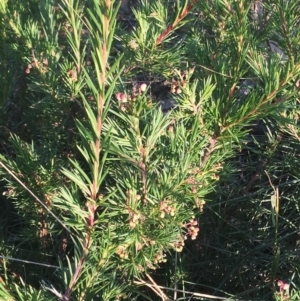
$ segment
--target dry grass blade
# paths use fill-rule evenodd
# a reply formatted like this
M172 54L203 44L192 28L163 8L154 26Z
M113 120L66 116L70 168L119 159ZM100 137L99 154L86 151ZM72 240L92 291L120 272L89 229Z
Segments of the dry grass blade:
M172 300L166 296L162 289L167 290L174 291L191 295L192 296L205 298L215 300L220 300L241 301L247 301L247 300L232 298L224 297L220 297L212 295L199 293L195 292L187 291L176 289L171 288L163 286L157 285L151 277L147 274L148 279L152 282L150 283L145 281L141 279L138 279L138 281L134 281L135 284L140 285L144 285L148 287L154 291L157 295L161 297L163 301L174 301L176 300Z

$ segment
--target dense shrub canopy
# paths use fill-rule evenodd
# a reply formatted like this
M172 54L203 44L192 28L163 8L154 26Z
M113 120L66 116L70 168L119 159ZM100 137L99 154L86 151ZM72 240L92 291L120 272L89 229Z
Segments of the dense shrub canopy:
M51 0L7 1L0 2L1 47L0 58L0 192L0 298L7 300L176 300L272 300L299 300L299 167L300 133L298 120L300 64L300 5L296 0L216 0L208 1L186 0L129 1L93 0Z

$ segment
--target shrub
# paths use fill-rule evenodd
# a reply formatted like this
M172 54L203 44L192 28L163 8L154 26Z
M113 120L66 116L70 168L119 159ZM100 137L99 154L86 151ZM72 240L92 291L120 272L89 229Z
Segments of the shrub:
M1 247L3 276L0 283L0 296L6 300L105 300L150 298L141 285L148 285L162 298L167 298L151 277L167 258L182 251L187 240L195 240L206 219L201 214L204 208L222 207L223 189L238 196L242 190L235 186L241 179L242 170L253 175L253 168L248 164L240 168L236 158L248 159L247 153L252 152L261 160L268 154L272 163L281 161L272 157L281 137L286 141L293 137L298 146L299 137L296 117L298 113L297 77L300 71L298 22L299 6L293 1L266 1L262 12L256 12L251 1L159 1L142 1L132 4L131 10L124 0L121 11L117 1L44 0L39 2L32 0L26 4L1 2L3 55L0 59L3 91L1 102L3 141L0 158L3 196L1 225L3 232ZM275 283L279 266L279 197L276 193L271 200L275 235L272 241L272 255L269 284ZM269 142L264 146L257 142L257 127ZM241 213L247 225L251 225L250 210ZM250 179L244 191L256 193Z

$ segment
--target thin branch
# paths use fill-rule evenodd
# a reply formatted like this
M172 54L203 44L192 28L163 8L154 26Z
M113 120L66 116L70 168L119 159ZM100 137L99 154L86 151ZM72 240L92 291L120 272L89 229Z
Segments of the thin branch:
M40 263L32 261L24 260L11 257L7 257L2 255L0 255L0 258L2 258L6 260L9 260L21 262L29 264L40 265L38 266L43 266L51 268L59 269L61 267L52 265Z
M204 166L207 162L211 153L212 153L214 148L217 141L217 139L214 135L214 137L210 138L209 145L204 155L201 165Z
M156 45L158 45L163 42L163 41L171 31L173 31L175 28L180 22L189 12L191 10L198 0L193 0L183 11L174 22L174 23L168 26L166 30L162 33L161 34L158 38L156 42Z
M178 290L178 289L175 291L179 292L191 295L196 297L200 297L209 299L218 300L229 300L229 299L233 301L248 301L246 300L233 298L231 297L220 297L212 295L205 294L194 292L182 290ZM135 284L141 285L145 285L155 291L159 288L162 293L161 289L169 290L174 291L176 290L175 289L167 287L156 285L158 284L152 284L140 279L137 279L140 281L134 281Z
M259 111L261 107L273 99L282 87L286 84L294 77L296 73L300 71L300 63L298 63L291 72L289 72L285 78L279 83L278 88L274 89L270 94L266 96L264 100L254 108L246 115L242 117L238 120L235 122L228 125L222 127L221 132L221 133L225 132L228 128L231 128L236 125L240 123L244 122L244 120L252 116Z
M57 216L53 213L52 212L37 196L21 181L5 164L0 161L0 165L18 182L21 186L33 196L36 201L40 204L63 226L63 228L66 230L71 234L72 234L71 230L66 226L63 223Z
M149 279L152 284L150 285L146 285L149 287L159 295L162 299L162 300L166 301L170 301L170 300L161 289L155 282L149 274L146 274L147 278Z
M97 100L97 110L96 117L97 121L96 132L96 138L94 143L96 155L93 166L93 179L91 187L91 193L90 200L85 203L88 208L87 231L85 238L81 258L80 256L79 262L69 284L68 288L63 295L63 301L69 301L72 292L81 273L85 261L89 252L91 241L91 234L94 224L95 214L97 207L96 203L99 186L98 179L100 170L101 148L101 143L100 138L102 133L103 117L105 98L106 70L108 62L108 50L107 43L109 39L110 29L110 21L108 12L111 8L111 0L106 0L105 6L105 10L103 13L103 41L99 42L101 50L100 64L101 66L101 72L98 78L98 83L100 90Z

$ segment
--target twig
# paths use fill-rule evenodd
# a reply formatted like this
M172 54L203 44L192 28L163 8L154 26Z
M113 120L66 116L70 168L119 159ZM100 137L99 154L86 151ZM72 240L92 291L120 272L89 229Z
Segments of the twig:
M57 216L53 213L52 212L37 196L13 173L5 164L0 161L0 165L18 182L21 186L33 196L35 200L39 203L55 218L63 227L66 230L70 233L72 233L70 229L66 226L63 223Z
M11 260L25 263L29 264L33 264L47 267L52 268L58 269L61 267L52 265L40 263L32 261L24 260L11 257L7 257L2 255L0 255L0 258L2 258L6 260Z
M193 0L183 11L174 22L173 24L168 26L166 30L162 33L161 34L158 38L156 42L156 45L158 45L163 42L163 41L169 33L175 29L175 28L179 23L189 12L191 10L198 0Z
M146 274L147 278L151 281L152 285L151 284L147 285L149 287L159 295L162 299L162 300L167 301L171 301L164 293L161 289L161 287L157 285L150 275L148 274Z
M222 300L241 301L247 301L249 300L237 299L230 297L231 298L225 297L220 297L212 295L205 294L194 292L189 291L181 290L176 289L177 292L179 292L192 295L193 296L199 297L216 300ZM175 289L157 285L158 284L152 284L140 279L137 279L140 281L134 281L135 284L141 285L145 285L154 290L154 291L158 289L162 292L161 288L162 289L168 290L175 291ZM168 299L168 300L172 301L169 299Z
M204 155L201 165L204 166L208 160L210 155L212 152L214 148L217 141L217 138L215 137L211 137L209 143L210 143L209 146Z

